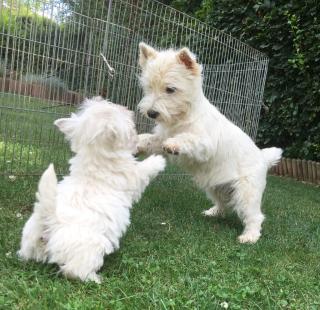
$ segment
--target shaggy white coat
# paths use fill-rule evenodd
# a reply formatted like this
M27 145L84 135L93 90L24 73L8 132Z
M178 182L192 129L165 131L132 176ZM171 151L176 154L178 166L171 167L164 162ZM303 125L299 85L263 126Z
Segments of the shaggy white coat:
M146 116L155 119L156 125L153 134L145 134L139 135L138 151L149 153L169 153L180 164L193 175L195 181L206 193L215 205L203 213L208 216L222 215L227 207L234 209L244 224L244 231L239 237L239 241L243 243L255 243L259 238L262 224L264 217L261 211L261 200L266 184L266 176L268 168L277 163L281 157L282 150L278 148L268 148L260 150L248 135L219 112L217 108L208 101L204 95L202 88L201 66L197 62L194 55L186 48L177 51L173 50L157 51L144 43L140 43L140 65L142 69L141 82L144 92L144 97L139 104L140 111Z
M119 240L126 230L130 222L130 211L133 202L137 202L152 178L165 168L165 159L161 156L152 156L140 162L136 161L132 154L136 152L137 136L133 119L133 113L123 107L104 101L100 97L90 100L86 100L81 111L70 118L55 120L55 125L63 132L71 143L71 148L76 154L70 161L70 174L58 183L52 163L47 169L40 179L34 211L24 227L19 255L26 260L32 259L42 262L56 263L67 277L76 278L83 280L92 280L99 283L100 279L96 272L102 267L104 255L112 253L119 248Z

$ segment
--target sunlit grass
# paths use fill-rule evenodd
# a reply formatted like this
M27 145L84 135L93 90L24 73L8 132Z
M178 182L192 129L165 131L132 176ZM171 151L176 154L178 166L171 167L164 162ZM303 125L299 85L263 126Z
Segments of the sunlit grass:
M49 163L53 162L58 173L67 171L67 161L71 155L68 146L63 137L53 126L54 119L70 112L69 107L54 107L50 112L45 108L50 104L37 99L16 102L17 97L0 95L0 171L5 173L0 179L0 264L1 268L0 291L0 309L198 309L313 309L320 309L320 188L280 178L270 177L263 201L263 210L266 215L262 237L256 245L241 245L235 240L243 228L239 220L234 214L222 219L203 218L201 211L212 206L203 193L196 188L188 176L176 175L182 173L172 165L150 185L140 202L133 207L130 229L121 242L120 250L106 258L101 273L103 280L102 285L67 280L59 275L57 266L18 261L15 253L19 246L22 227L32 211L38 177L22 177L18 175L42 173ZM24 111L24 104L29 108L34 111Z
M64 115L68 115L76 107L61 106L56 108L55 103L45 101L38 99L1 93L0 99L0 171L5 174L38 174L45 169L50 162L54 162L58 173L66 172L67 160L70 156L69 147L65 141L63 136L53 125L54 120Z
M38 178L19 178L15 180L5 177L0 180L1 211L0 224L1 255L0 308L7 309L212 309L221 309L227 304L230 309L319 309L320 305L320 190L316 187L270 176L262 207L266 216L262 237L256 245L241 245L235 240L243 227L235 215L231 215L223 219L209 219L202 216L200 211L211 206L204 194L196 189L189 178L161 176L148 188L141 201L133 209L130 228L121 242L120 250L105 259L105 264L101 271L103 282L100 286L90 283L83 283L68 280L58 275L56 266L22 262L14 255L19 246L21 230L31 211Z

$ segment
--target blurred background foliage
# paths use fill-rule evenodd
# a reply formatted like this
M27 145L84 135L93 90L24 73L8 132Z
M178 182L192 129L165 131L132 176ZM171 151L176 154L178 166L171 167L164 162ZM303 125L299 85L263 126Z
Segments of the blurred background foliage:
M260 147L267 147L273 145L279 146L285 149L284 155L288 157L320 160L320 2L316 0L297 1L273 0L258 1L254 0L247 1L241 0L204 0L200 1L174 0L163 0L164 3L194 16L216 28L226 32L268 55L270 61L264 99L264 106L261 116L257 140Z

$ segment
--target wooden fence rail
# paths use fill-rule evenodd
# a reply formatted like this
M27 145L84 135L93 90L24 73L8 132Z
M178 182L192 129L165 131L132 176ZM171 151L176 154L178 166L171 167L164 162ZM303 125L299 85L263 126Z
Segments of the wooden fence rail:
M7 78L0 77L0 92L4 92L37 98L42 99L57 101L64 103L67 103L72 105L76 105L80 103L83 99L82 95L78 93L73 91L60 89L41 84L42 83L27 83L19 80L15 80Z
M297 180L320 185L320 162L318 162L307 160L296 159L286 158L282 158L278 165L274 166L270 171L271 174L276 175L289 177Z

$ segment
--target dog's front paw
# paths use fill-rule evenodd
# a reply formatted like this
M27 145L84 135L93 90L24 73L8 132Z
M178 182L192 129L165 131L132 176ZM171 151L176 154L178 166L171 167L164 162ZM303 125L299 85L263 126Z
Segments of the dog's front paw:
M151 145L151 137L154 135L150 134L140 134L139 136L138 134L138 138L137 151L139 153L145 153L147 152Z
M170 154L177 155L179 155L180 151L180 148L174 138L169 138L163 143L162 147L164 151Z
M164 170L166 165L166 161L164 157L160 155L154 155L152 156L153 164L153 168L158 172L162 171Z

